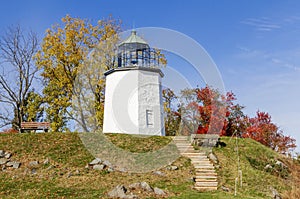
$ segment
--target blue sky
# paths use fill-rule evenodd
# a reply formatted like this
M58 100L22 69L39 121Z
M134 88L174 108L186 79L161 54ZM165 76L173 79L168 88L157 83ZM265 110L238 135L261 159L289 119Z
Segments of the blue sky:
M245 112L253 117L256 110L267 111L272 115L273 119L284 131L297 139L297 144L300 145L300 107L299 103L300 95L300 11L300 1L276 1L258 0L250 1L242 0L238 1L186 0L161 1L156 0L148 1L132 0L128 1L120 0L52 0L45 1L39 0L12 0L1 2L0 23L0 34L4 32L6 27L17 23L38 33L42 39L45 30L55 23L59 23L61 18L67 14L76 17L86 18L95 22L111 14L116 18L121 18L124 30L134 27L161 27L173 29L189 36L201 44L210 55L218 67L222 76L227 91L232 90L237 96L239 103L246 106Z

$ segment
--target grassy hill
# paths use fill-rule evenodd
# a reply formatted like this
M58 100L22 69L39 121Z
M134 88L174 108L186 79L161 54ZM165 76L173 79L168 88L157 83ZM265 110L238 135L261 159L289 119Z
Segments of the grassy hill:
M198 192L192 189L193 185L192 178L194 170L189 159L181 157L173 163L180 169L173 171L161 169L165 176L159 176L152 173L133 174L118 172L97 171L84 167L94 158L84 146L77 133L48 133L44 134L0 134L0 150L8 151L13 153L12 159L22 162L20 169L9 168L4 171L0 171L0 198L105 198L108 191L119 184L128 185L132 183L145 181L152 185L168 191L170 198L271 198L270 186L274 188L285 198L300 198L299 192L300 176L300 165L278 154L266 147L250 139L238 139L240 164L243 176L243 187L238 187L237 197L234 196L234 188L238 165L237 156L236 139L222 138L222 147L214 148L214 152L219 159L218 178L220 185L230 189L228 193L220 188L217 192ZM112 143L125 150L139 153L159 149L171 141L170 137L135 137L127 135L107 135ZM41 162L33 174L28 163L35 160ZM138 195L142 198L154 198L152 194ZM288 167L283 167L276 164L278 160ZM272 168L264 169L268 163Z

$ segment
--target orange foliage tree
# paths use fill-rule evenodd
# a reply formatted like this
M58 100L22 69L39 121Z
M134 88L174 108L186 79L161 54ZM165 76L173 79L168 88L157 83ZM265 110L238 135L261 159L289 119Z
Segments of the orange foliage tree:
M204 88L198 88L189 90L189 92L185 91L186 94L190 95L189 99L192 99L182 109L186 115L182 115L183 123L188 123L185 121L191 121L198 128L191 128L190 133L205 134L218 134L222 136L230 136L235 135L239 137L251 138L271 148L276 151L283 153L286 153L292 150L296 147L295 141L292 137L284 135L283 131L278 126L272 122L271 117L268 113L258 111L255 117L251 118L244 114L243 109L244 107L236 103L235 104L236 96L231 92L227 92L224 96L217 90L207 86Z
M271 117L268 113L264 112L257 111L256 115L254 118L250 118L248 119L249 123L248 128L247 126L246 131L243 135L243 137L251 138L271 148L276 151L283 153L285 153L295 148L296 147L295 140L289 136L284 135L282 130L275 124L272 122Z

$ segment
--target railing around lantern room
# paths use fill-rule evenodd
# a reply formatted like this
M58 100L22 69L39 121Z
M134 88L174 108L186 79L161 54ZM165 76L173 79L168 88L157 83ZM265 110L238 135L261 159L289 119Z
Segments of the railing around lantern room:
M118 52L118 67L159 67L160 65L160 61L159 63L160 57L158 53L157 53L155 49L147 48L145 48L143 49L123 50Z

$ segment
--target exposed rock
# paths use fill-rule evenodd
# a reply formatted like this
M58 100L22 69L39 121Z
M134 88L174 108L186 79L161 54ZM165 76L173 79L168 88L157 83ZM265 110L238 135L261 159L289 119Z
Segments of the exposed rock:
M131 184L127 187L130 189L137 189L141 187L141 183L139 182Z
M282 162L278 160L277 160L275 164L283 168L287 166Z
M5 171L6 167L6 165L2 165L2 166L1 170L4 171Z
M5 155L5 151L4 150L0 150L0 158L3 158Z
M127 195L121 199L139 199L139 197L135 195L131 194L129 195Z
M105 160L102 164L110 168L114 167L113 166L109 161Z
M224 186L221 186L221 189L226 192L229 192L230 190L230 189Z
M112 168L108 168L107 171L109 172L113 172L115 170Z
M81 172L77 169L75 172L75 175L79 175L80 173Z
M3 165L7 163L9 161L5 158L0 158L0 165Z
M67 178L69 178L73 176L73 174L74 173L70 172L67 174Z
M21 163L19 162L13 162L13 166L11 166L15 169L18 169L20 167Z
M95 158L94 160L89 163L89 165L93 166L94 165L101 164L102 160L99 158Z
M124 168L121 168L117 170L119 170L119 171L124 173L128 171Z
M157 195L166 195L166 194L163 190L156 187L154 189L154 193Z
M211 152L208 156L209 159L215 164L219 163L218 162L218 160L216 156L212 153Z
M54 167L55 166L51 165L45 169L48 171L54 168Z
M29 161L28 167L33 168L37 168L39 166L39 162L37 161L31 161L30 163Z
M21 163L19 162L13 161L9 161L11 162L7 162L6 165L8 167L12 167L16 169L18 169L19 168Z
M96 164L98 165L94 165L93 168L95 170L103 170L105 167L106 166L101 164L101 165Z
M44 165L46 165L50 163L49 159L47 157L43 162Z
M11 153L7 152L5 152L4 157L8 159L11 159L9 158L13 155Z
M142 189L148 192L153 192L153 190L151 186L146 182L141 182L140 185Z
M153 174L156 175L161 176L165 176L165 173L164 173L160 171L154 171Z
M269 164L267 164L264 168L266 170L274 168Z
M114 189L109 192L108 193L108 197L111 198L125 198L126 196L127 189L122 185L117 185Z
M176 166L169 165L169 167L168 165L166 169L169 170L178 170L178 167Z
M273 196L271 196L275 199L282 199L282 197L281 197L276 189L272 187L270 187L270 189L272 193Z
M35 175L36 173L37 175L37 170L38 169L35 168L31 169L31 174Z

